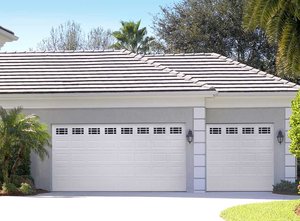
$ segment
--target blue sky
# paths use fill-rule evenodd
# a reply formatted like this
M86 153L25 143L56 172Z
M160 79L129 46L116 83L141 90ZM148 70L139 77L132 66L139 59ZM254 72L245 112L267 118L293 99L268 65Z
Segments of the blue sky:
M49 35L51 27L55 27L69 20L73 20L79 23L85 32L94 27L102 26L104 29L119 30L121 20L127 21L130 20L136 21L142 19L142 26L146 26L151 35L152 16L157 14L160 10L159 6L164 6L171 5L175 2L179 2L181 0L94 0L50 0L46 1L40 0L27 0L25 1L5 1L1 2L0 25L13 31L19 37L18 41L7 43L0 51L27 51L30 47L35 50L37 43Z

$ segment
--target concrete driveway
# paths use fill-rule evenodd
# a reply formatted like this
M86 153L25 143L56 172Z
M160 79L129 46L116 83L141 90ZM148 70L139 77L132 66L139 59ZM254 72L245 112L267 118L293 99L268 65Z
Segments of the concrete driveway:
M1 218L10 218L10 220L25 220L36 221L34 220L53 221L59 220L66 221L72 221L76 220L87 221L148 221L159 221L157 220L169 221L179 220L186 221L215 221L222 220L219 216L220 211L228 207L240 204L269 201L274 200L300 199L298 196L289 196L277 195L266 192L225 192L219 192L199 193L195 194L189 193L174 193L170 192L166 193L149 192L145 193L141 192L134 193L122 192L113 193L109 192L53 192L31 197L0 197Z

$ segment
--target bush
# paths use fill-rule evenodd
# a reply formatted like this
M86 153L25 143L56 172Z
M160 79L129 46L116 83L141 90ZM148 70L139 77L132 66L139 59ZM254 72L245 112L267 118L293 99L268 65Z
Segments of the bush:
M281 182L275 185L273 185L273 193L291 194L297 194L298 192L298 181L294 182L287 181L283 180L281 180Z
M21 162L19 167L18 168L16 172L16 175L21 176L30 176L31 170L30 169L31 162L30 159L30 152L26 151L28 152L24 153L24 157ZM3 179L1 164L0 165L0 182L4 182ZM10 162L9 167L11 168L13 164L13 162ZM17 153L13 153L14 157ZM20 186L21 182L20 183L16 186ZM30 177L30 178L32 181L33 183L33 179Z
M17 187L12 183L3 183L2 188L2 193L8 194L17 193L18 191Z
M22 183L26 183L30 185L31 187L35 187L34 186L33 178L31 176L27 175L19 176L20 175L15 175L11 177L11 182L17 186L18 187L20 187Z
M21 183L21 187L19 188L20 192L26 195L29 195L33 193L34 191L31 185L27 183Z

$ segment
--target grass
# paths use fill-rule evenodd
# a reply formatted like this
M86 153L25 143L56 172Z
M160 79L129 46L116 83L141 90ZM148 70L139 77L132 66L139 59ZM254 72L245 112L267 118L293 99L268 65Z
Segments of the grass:
M241 205L229 208L221 212L221 216L224 220L229 221L300 221L300 216L297 216L294 211L296 207L300 204L300 200L291 200L287 201L276 201L264 203L257 203L253 204Z

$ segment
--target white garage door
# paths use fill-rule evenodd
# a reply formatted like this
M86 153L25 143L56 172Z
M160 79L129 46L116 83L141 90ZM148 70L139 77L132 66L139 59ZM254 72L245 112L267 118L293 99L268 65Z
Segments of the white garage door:
M53 125L52 129L53 139L52 188L55 191L186 191L185 137L185 129L183 124L119 124L95 125Z
M253 124L224 124L220 125L215 124L207 126L207 191L268 191L272 190L273 180L273 144L274 134L272 125Z

